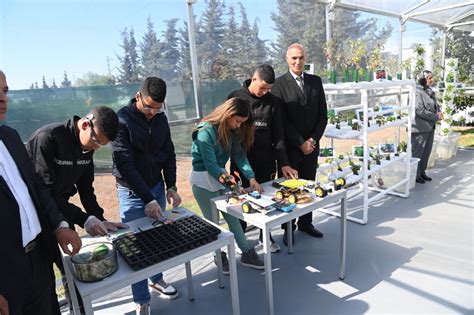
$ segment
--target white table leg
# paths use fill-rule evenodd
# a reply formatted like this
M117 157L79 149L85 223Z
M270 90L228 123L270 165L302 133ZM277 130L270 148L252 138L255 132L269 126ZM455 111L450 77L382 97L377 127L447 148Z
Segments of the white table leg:
M269 230L265 227L263 230L263 241L264 257L264 261L266 289L266 295L268 306L268 311L270 315L274 314L273 292L272 277L272 273L271 258Z
M192 273L191 268L190 261L189 261L185 263L185 265L186 275L188 287L188 293L189 299L190 301L194 301L194 295L193 284Z
M227 247L228 247L229 262L230 280L231 291L232 307L233 315L240 315L240 307L239 300L238 287L237 270L236 265L235 250L234 239L232 238L229 243Z
M94 314L92 306L92 302L89 296L87 297L82 297L83 300L84 312L87 315L92 315ZM74 313L80 315L80 312Z
M346 202L346 198L345 196L340 200L341 206L341 218L340 223L341 221L340 251L340 270L339 277L342 281L345 277L345 273L346 255L346 237L347 223Z
M62 260L68 288L70 297L70 301L67 301L72 303L72 307L75 314L80 314L80 309L77 297L77 293L73 276L69 268L69 264L68 266L66 260L70 258L64 258L63 256Z
M220 249L215 251L216 258L217 260L218 278L218 282L219 288L224 288L223 280L222 265L221 250L220 252ZM219 225L219 215L215 202L211 202L211 219L215 224Z

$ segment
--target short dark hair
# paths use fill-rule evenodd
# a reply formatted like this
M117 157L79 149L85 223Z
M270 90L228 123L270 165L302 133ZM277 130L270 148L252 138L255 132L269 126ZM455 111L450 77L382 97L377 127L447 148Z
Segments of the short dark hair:
M263 65L258 66L255 72L259 75L260 79L267 83L268 84L273 84L275 81L275 75L274 70L271 65L265 64L261 64Z
M98 106L100 107L93 108L88 115L85 116L85 118L92 119L95 126L106 136L109 141L114 141L117 136L119 127L119 120L117 115L114 110L108 107L104 106Z
M166 95L166 91L167 89L165 81L163 79L156 77L147 77L143 82L139 90L143 97L149 96L150 97L156 102L161 103L163 103L165 99Z

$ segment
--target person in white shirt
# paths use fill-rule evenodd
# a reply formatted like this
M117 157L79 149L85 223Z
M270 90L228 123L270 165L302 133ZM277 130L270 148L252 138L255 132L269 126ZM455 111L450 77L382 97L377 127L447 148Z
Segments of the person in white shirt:
M55 286L52 263L59 255L57 244L58 242L64 252L70 255L76 254L82 245L78 234L69 228L46 187L40 178L36 176L33 166L24 146L16 130L2 124L6 116L8 101L7 95L8 87L5 74L0 69L0 220L0 250L3 254L0 260L0 315L17 314L53 314L59 309L56 301L50 298Z

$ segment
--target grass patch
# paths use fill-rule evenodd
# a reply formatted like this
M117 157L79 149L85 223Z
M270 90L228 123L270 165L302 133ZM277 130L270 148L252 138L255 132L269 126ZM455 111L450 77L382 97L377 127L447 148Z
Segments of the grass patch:
M452 131L459 132L461 135L458 142L458 146L464 148L474 148L474 127L457 127L452 129L454 130Z

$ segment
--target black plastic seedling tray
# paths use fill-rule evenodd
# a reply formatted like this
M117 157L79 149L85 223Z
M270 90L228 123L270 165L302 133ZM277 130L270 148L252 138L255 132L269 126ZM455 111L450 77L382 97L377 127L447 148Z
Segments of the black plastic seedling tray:
M202 219L194 215L179 220L171 224L163 224L147 230L122 236L114 240L113 243L119 252L133 270L139 270L190 250L216 240L220 230Z

